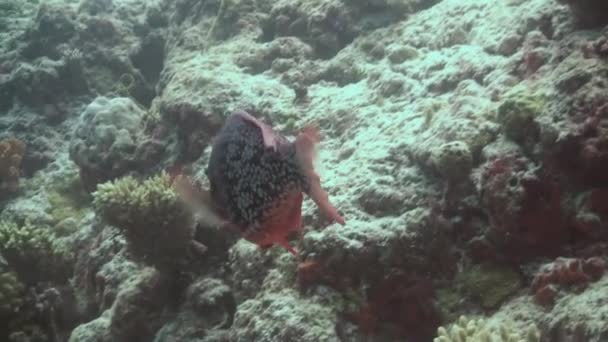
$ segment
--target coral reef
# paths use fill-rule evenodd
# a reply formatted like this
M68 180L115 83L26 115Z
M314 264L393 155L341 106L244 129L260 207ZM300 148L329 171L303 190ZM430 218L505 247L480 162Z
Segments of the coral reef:
M536 301L542 305L550 305L554 303L558 294L558 286L571 287L578 287L580 290L586 288L590 282L595 281L602 277L606 267L606 261L599 257L593 257L585 260L581 259L577 259L559 258L553 262L542 266L534 277L531 286Z
M434 150L431 156L433 164L434 164L438 172L446 179L452 181L458 181L469 176L473 164L472 155L467 144L461 141L453 141L455 142L445 143Z
M14 273L9 271L2 271L0 274L0 317L4 317L8 314L16 312L19 310L24 300L23 295L24 289L24 285L19 281Z
M434 301L435 294L428 279L409 277L402 275L394 275L388 277L370 288L367 295L367 301L360 307L358 311L351 314L351 318L361 329L365 334L377 333L381 327L389 327L395 337L417 340L428 340L432 338L440 322L439 312L435 306Z
M79 326L71 332L68 340L73 342L86 340L107 341L148 340L152 338L157 330L161 327L164 321L162 311L167 301L168 291L166 279L155 269L148 267L136 271L129 276L119 289L116 295L116 299L111 307L105 311L97 318Z
M579 341L600 342L608 339L605 262L608 242L608 120L608 40L605 2L594 0L279 0L134 0L30 1L0 0L0 223L0 340L5 341L302 341L540 341L565 342ZM211 142L229 112L244 109L281 131L295 131L314 121L323 138L318 147L319 171L330 198L349 220L344 227L327 223L310 200L304 200L298 258L278 250L260 251L228 231L196 223L173 191L170 179L179 173L204 182ZM446 326L459 316L485 315ZM6 307L6 293L15 296Z
M561 206L562 195L560 185L545 174L528 159L522 156L511 154L506 154L489 161L484 165L481 178L481 199L484 207L488 212L492 225L492 229L488 237L507 249L519 251L512 257L526 257L532 255L544 255L557 253L570 236L569 228L564 219L565 215Z
M14 222L0 222L0 254L9 264L15 271L21 281L28 285L33 285L39 282L53 280L60 283L68 279L71 272L71 253L58 243L55 236L48 227L40 227L27 223L20 225Z
M136 257L160 268L164 269L174 263L179 263L189 251L203 253L207 248L194 240L194 225L190 213L173 189L171 179L166 173L147 179L141 182L130 176L124 177L111 182L100 184L93 194L93 204L98 215L107 222L121 229L127 239L128 245Z
M506 96L505 100L500 104L497 110L497 120L503 127L506 137L522 145L528 144L532 144L539 139L539 129L535 121L543 109L544 101L541 95L530 94L531 89L516 89Z
M263 342L279 340L320 341L334 341L338 339L333 323L336 315L331 309L308 299L299 297L295 292L287 290L279 293L270 293L261 298L248 300L239 305L234 320L230 340L239 341L249 341L253 340Z
M511 268L503 265L494 265L490 263L486 263L478 265L474 265L460 273L456 279L457 287L461 287L460 291L479 303L485 309L489 309L496 308L510 296L516 293L521 287L522 283L521 276Z
M228 339L229 328L232 326L236 309L236 303L229 286L219 279L211 278L205 278L193 282L186 291L186 298L178 316L173 320L164 325L158 333L156 339L162 341L171 341L188 340L198 338L206 338L210 340L217 340Z
M70 143L70 158L79 166L82 181L87 189L93 190L97 184L122 176L131 170L139 168L150 163L152 158L156 155L155 149L161 148L151 138L147 137L144 131L145 112L131 99L122 97L114 98L98 97L82 112Z

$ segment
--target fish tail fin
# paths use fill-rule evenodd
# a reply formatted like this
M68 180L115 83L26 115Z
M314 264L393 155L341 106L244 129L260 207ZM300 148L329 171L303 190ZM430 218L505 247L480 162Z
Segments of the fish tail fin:
M295 142L297 160L300 166L306 175L310 186L308 193L324 215L333 220L343 225L345 224L345 220L339 213L337 209L330 203L328 193L321 187L319 175L315 172L314 165L314 161L317 155L316 146L321 141L320 130L317 125L311 124L303 128L298 135Z
M206 225L214 227L220 227L226 225L226 220L222 218L220 214L214 208L210 193L208 190L201 188L198 184L194 184L189 177L180 174L175 176L173 180L173 187L182 202L196 215L199 222Z

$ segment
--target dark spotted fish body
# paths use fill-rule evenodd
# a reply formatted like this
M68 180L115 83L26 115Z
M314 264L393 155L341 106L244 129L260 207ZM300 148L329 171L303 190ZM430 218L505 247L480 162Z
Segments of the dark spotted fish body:
M264 248L277 244L296 254L295 250L289 245L288 238L292 233L302 233L301 220L301 212L303 193L311 197L324 215L344 225L344 219L330 203L326 192L321 188L319 176L315 173L313 165L314 146L319 140L318 129L307 127L301 131L294 142L290 142L283 136L273 131L271 127L258 120L246 112L236 112L229 117L215 139L206 173L211 187L208 191L197 188L183 178L176 179L176 188L184 200L197 210L218 224L240 231L244 238L255 243Z
M226 215L230 221L243 229L242 234L248 234L250 230L257 231L261 229L262 221L277 201L282 202L284 196L292 191L307 192L309 187L306 176L298 165L295 146L282 137L276 146L265 147L261 129L254 123L240 115L232 115L225 124L214 143L207 170L207 174L211 187L211 197L219 207L226 208Z

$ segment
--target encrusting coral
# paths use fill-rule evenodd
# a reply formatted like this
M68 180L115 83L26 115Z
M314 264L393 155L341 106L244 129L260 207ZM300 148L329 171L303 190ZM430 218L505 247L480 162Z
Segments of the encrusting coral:
M604 273L606 266L606 262L600 257L594 257L585 259L579 258L566 258L560 257L548 264L543 265L535 275L531 287L536 302L541 305L552 305L557 298L559 289L563 287L576 287L583 289L587 287L592 282L599 280Z
M123 176L130 170L137 168L141 163L138 153L138 148L145 139L143 132L145 112L141 107L130 98L120 97L112 98L98 97L89 104L81 114L74 130L69 149L70 157L79 168L81 180L86 189L90 191L94 190L97 184Z
M0 198L5 197L5 194L14 192L17 190L19 183L19 167L25 153L26 147L25 143L15 138L8 138L0 141Z
M497 118L499 122L503 127L506 136L510 139L518 143L524 143L531 139L534 140L538 138L539 134L539 128L535 121L543 109L546 100L540 95L534 94L530 94L530 89L522 88L515 88L499 106L497 110Z
M469 174L472 168L473 162L473 158L469 147L465 142L459 141L451 141L453 142L446 143L433 150L431 156L432 162L439 173L446 179L453 181L465 179Z
M471 319L461 316L458 321L447 327L443 327L438 328L438 336L432 341L437 342L540 342L540 333L538 329L534 324L530 325L527 329L518 331L513 328L508 324L504 323L499 325L490 325L486 319Z
M126 238L131 252L138 258L160 267L177 262L185 256L186 251L191 249L200 253L207 248L193 239L195 232L191 214L173 189L171 176L163 174L140 181L131 176L127 176L113 181L100 184L93 194L94 198L93 203L97 214L108 223L122 230Z

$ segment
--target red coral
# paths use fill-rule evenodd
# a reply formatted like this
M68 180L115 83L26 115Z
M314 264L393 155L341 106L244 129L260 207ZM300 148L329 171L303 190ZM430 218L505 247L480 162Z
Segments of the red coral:
M608 139L608 97L604 91L586 93L574 101L569 116L572 127L569 134L564 136L558 144L554 158L561 167L573 175L573 180L588 186L595 187L608 186Z
M576 287L580 289L586 288L590 282L598 280L603 274L606 267L605 261L601 258L597 257L592 257L587 259L573 258L558 258L553 262L543 266L535 276L531 285L536 301L541 305L550 305L554 302L558 292L558 287Z
M368 301L357 312L350 315L350 319L354 321L364 333L368 334L378 331L382 326L392 331L396 335L418 341L431 341L440 323L440 315L434 304L434 294L431 283L428 279L407 276L402 274L387 277L371 288L368 294Z
M542 179L532 178L521 181L526 194L522 203L522 208L519 219L519 235L522 241L525 245L532 246L539 248L550 253L567 241L569 234L561 205L561 192L557 183Z
M491 232L497 242L511 252L513 257L529 254L544 255L553 255L567 240L569 236L568 228L565 222L561 204L561 191L557 183L551 180L548 176L538 172L525 158L512 155L500 157L489 162L482 174L481 185L481 200L489 215L492 227Z

